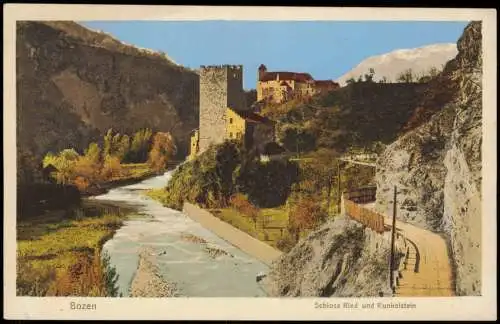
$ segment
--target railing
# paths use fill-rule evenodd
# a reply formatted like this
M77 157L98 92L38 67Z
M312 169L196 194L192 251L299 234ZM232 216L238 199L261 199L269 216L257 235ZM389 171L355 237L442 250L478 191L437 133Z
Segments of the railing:
M384 216L368 208L364 207L359 204L373 202L375 201L376 187L364 187L344 193L343 198L344 210L346 215L362 224L379 233L383 233L385 231L384 220Z

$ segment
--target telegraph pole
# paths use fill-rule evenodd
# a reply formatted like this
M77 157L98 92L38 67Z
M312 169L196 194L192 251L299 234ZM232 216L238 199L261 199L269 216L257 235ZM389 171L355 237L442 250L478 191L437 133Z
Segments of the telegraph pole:
M395 293L394 280L394 276L395 260L394 255L395 251L395 247L396 225L396 205L397 189L395 185L394 187L393 208L392 230L391 244L390 265L390 284L391 288L393 291L393 293Z
M338 159L337 171L338 179L337 183L338 187L338 196L337 209L339 215L341 211L341 176L340 165L341 161L339 160Z
M328 175L328 187L327 204L327 210L328 216L330 213L331 195L332 187L332 178L333 178L332 174L332 170L330 167Z

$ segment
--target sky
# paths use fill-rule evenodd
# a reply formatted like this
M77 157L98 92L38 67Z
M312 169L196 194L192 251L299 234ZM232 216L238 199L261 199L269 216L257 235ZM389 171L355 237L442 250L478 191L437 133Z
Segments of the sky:
M88 21L79 23L90 28L103 31L122 41L136 46L164 52L178 64L195 69L203 65L242 64L244 69L244 89L255 88L258 66L262 63L266 65L269 71L283 71L308 72L316 79L336 79L356 66L363 60L371 56L383 54L397 49L414 48L437 43L456 43L468 22L379 21L231 21Z

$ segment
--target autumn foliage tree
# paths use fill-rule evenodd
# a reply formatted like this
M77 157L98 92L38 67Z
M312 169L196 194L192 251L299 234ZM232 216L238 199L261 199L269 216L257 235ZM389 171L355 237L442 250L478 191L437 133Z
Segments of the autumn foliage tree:
M230 202L231 206L239 212L250 218L253 222L255 227L257 226L257 221L260 213L259 209L249 202L247 197L243 194L241 193L237 193L230 198Z
M289 225L291 230L295 233L296 237L296 241L298 241L300 234L307 230L311 229L325 220L327 216L325 212L321 207L320 204L313 199L308 197L299 200L291 209L289 213Z
M143 129L136 132L133 136L130 145L129 153L126 157L127 161L135 163L147 161L150 148L151 144L152 134L152 129Z
M148 162L151 168L157 172L164 170L167 162L176 152L176 146L173 138L170 133L159 132L154 135L152 147L149 153L149 157Z

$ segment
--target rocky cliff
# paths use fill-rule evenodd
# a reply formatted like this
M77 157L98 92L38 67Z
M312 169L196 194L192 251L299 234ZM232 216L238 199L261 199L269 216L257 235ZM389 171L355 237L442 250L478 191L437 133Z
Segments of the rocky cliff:
M351 297L388 296L392 295L389 283L389 273L390 239L374 232L349 218L340 216L334 221L327 223L302 240L288 253L283 255L273 263L269 273L262 283L269 296L274 297L284 296L289 297Z
M429 95L426 99L427 112L433 112L432 117L407 133L386 148L377 163L377 209L382 212L391 213L392 186L398 187L398 218L433 231L444 232L447 236L453 259L456 276L456 292L460 295L481 295L481 190L482 92L481 82L482 78L481 22L472 22L465 29L457 44L458 52L457 56L447 64L440 76L430 84ZM436 95L443 89L447 89L444 96Z
M188 148L189 132L198 125L198 96L199 78L195 72L175 64L164 55L124 44L106 34L93 31L73 22L30 22L17 23L16 49L17 89L17 140L20 151L31 151L37 158L50 151L57 151L71 146L82 151L90 141L95 140L110 128L128 133L147 127L157 131L171 131L180 146L180 151L185 153Z

